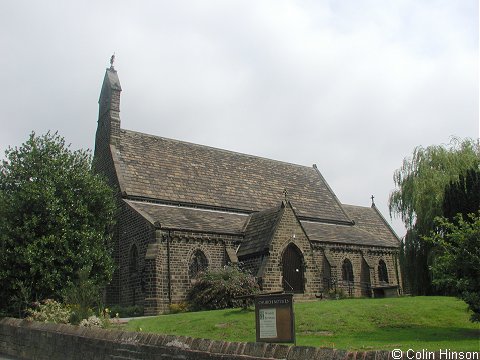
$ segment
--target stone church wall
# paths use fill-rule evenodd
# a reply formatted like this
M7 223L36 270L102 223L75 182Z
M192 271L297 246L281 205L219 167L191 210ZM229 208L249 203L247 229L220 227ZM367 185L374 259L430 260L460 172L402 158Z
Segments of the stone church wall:
M226 263L226 252L225 247L228 240L216 235L209 236L189 233L174 233L171 243L171 267L172 303L184 302L187 293L195 279L189 277L189 265L196 250L200 250L205 256L208 262L208 269L221 269Z
M155 282L155 284L148 284L146 297L148 300L145 309L145 314L155 314L169 311L169 305L185 302L187 293L196 279L189 275L190 264L196 251L200 250L205 256L208 262L208 269L222 269L228 262L226 247L236 249L241 238L236 236L219 234L210 234L190 232L162 230L160 237L157 233L157 239L155 244L149 247L154 254L147 254L148 270L146 275L151 277L146 283Z
M227 248L235 250L243 238L237 236L179 231L155 230L153 226L127 204L124 203L119 218L117 230L118 240L118 259L119 269L116 273L117 283L113 282L110 288L117 289L117 302L111 301L125 306L134 304L144 306L146 314L155 314L169 311L169 305L184 302L188 291L195 280L189 273L190 264L194 253L198 250L204 254L208 262L208 269L220 269L228 263ZM291 208L287 206L284 210L271 243L269 254L265 259L260 255L240 260L244 269L251 272L254 276L261 275L262 292L283 291L282 274L283 266L282 261L283 253L289 244L294 244L302 253L304 265L304 293L311 296L320 293L326 294L331 289L343 291L348 297L372 296L372 287L381 285L378 279L378 264L381 259L386 263L388 275L388 285L398 285L399 281L396 269L396 252L388 249L376 249L369 247L311 244ZM353 282L344 282L342 268L345 258L352 262ZM132 246L137 248L137 264L132 272ZM111 292L109 299L114 301L116 292ZM257 274L260 268L261 274Z
M395 249L378 248L355 246L335 245L321 245L325 256L326 266L324 266L323 275L324 280L328 278L328 272L331 276L331 281L325 281L322 291L327 292L330 290L342 290L347 296L360 297L368 297L373 296L372 288L383 286L397 286L401 287L401 281L399 277L398 261L396 261L398 255ZM353 277L353 283L345 280L343 272L343 265L346 258L352 263ZM386 265L388 276L388 283L380 282L378 269L380 260L384 261ZM328 283L330 289L325 285Z
M118 274L119 304L124 306L135 305L143 306L145 287L145 256L148 244L155 242L155 227L146 220L126 203L123 204L119 214L117 226L118 240ZM136 249L136 259L133 259L134 246Z
M361 250L357 249L349 249L333 251L332 257L335 259L336 263L335 271L333 276L337 279L336 283L339 288L343 290L346 295L352 297L358 297L362 296L362 288L366 285L361 282L362 277L363 277L361 272L362 268L363 259L362 255ZM351 262L353 270L353 284L344 280L343 277L343 264L345 260L349 260Z
M108 183L113 189L115 193L118 207L121 208L123 202L120 195L120 188L115 171L114 162L110 150L110 146L106 137L106 129L99 129L97 132L97 137L93 162L93 168L96 173L100 174L106 178ZM119 295L119 285L120 281L119 276L119 272L115 270L112 280L106 290L106 302L109 304L118 304L120 300ZM118 239L119 235L118 228L118 218L116 223L113 236L113 256L115 264L119 265L119 244Z
M317 281L315 293L319 294L320 293L324 294L328 293L328 287L327 289L328 281L331 277L331 273L326 271L325 264L328 264L323 250L317 247L313 246L312 250L313 254L313 260L317 269L317 277L316 281Z

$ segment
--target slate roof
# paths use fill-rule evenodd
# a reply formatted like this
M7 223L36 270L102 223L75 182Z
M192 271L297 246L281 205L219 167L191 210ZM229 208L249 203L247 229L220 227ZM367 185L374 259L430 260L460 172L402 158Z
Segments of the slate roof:
M150 198L172 203L195 204L201 206L249 212L262 210L273 207L284 197L283 190L287 189L289 198L299 216L346 223L351 222L338 200L316 168L292 164L175 140L121 129L120 145L116 154L120 170L119 179L123 191L127 197Z
M238 257L246 256L262 252L268 249L283 209L281 205L248 215L244 214L184 207L129 200L123 200L152 223L159 222L162 228L237 235L243 236L243 241L237 253ZM399 247L399 240L375 208L347 205L343 205L357 224L347 225L325 223L302 220L301 223L308 237L312 241L333 243L387 247Z
M158 221L162 228L186 230L237 235L243 235L243 231L244 225L249 216L245 214L223 212L217 211L189 208L128 200L123 200L142 215L153 224Z
M276 207L252 214L249 219L248 224L245 230L245 237L237 253L238 257L259 253L264 251L269 248L269 246L279 219L282 213L283 207L282 205Z
M311 241L327 242L344 244L376 246L387 247L399 247L399 240L380 214L375 208L346 205L342 205L349 215L355 222L354 226L321 223L306 221L301 222L307 234Z
M397 235L393 230L385 219L375 206L371 207L365 207L350 205L343 205L343 207L347 213L355 222L359 228L373 234L385 240L382 241L392 244L392 246L399 247L400 241Z
M158 221L162 227L196 231L244 235L244 239L237 255L242 256L261 252L268 248L282 207L277 204L284 195L283 191L287 187L289 199L310 240L322 242L390 247L399 247L399 239L375 207L364 207L349 205L341 205L318 171L312 168L160 137L123 130L120 145L116 155L120 167L119 180L126 197L125 201L153 223ZM161 203L130 200L134 198L155 200ZM195 206L217 209L224 211L202 209Z
M341 205L318 171L312 168L160 137L123 130L120 145L116 155L120 169L119 180L126 197L125 201L153 223L158 221L162 227L196 231L244 235L244 239L237 255L242 256L261 252L268 249L282 206L276 205L283 196L284 188L288 190L289 199L310 240L322 242L390 247L399 247L399 239L375 207L364 207L349 205ZM136 197L142 199L146 198L170 204L130 200ZM194 208L196 206L219 209L223 211ZM175 206L176 203L188 206Z

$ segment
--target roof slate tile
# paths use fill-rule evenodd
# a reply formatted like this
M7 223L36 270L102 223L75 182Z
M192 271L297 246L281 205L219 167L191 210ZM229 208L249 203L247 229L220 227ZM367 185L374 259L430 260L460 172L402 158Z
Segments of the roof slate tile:
M199 209L181 207L129 200L123 200L141 214L147 214L152 220L160 222L162 228L168 229L172 229L219 233L237 235L243 235L243 227L249 215Z
M259 253L267 249L274 234L276 225L282 213L283 208L281 205L276 207L252 214L250 217L248 224L245 230L244 240L241 245L236 255L240 257L252 254Z
M304 228L309 238L313 241L374 246L389 247L399 248L399 240L382 217L375 208L347 205L343 205L343 207L350 217L355 221L355 225L351 226L347 225L329 224L307 221L301 221Z

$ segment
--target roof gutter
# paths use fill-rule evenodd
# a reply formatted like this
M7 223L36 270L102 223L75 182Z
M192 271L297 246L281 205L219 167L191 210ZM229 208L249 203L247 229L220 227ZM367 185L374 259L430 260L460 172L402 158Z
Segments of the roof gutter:
M171 266L170 261L171 263L170 248L171 233L169 229L167 236L167 276L168 296L168 302L170 306L172 304L171 287Z

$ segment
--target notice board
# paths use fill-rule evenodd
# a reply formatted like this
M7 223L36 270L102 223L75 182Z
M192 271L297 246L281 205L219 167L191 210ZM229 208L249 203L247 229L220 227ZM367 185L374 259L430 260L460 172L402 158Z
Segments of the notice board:
M256 339L257 342L295 342L294 314L293 309L293 294L276 294L274 295L259 295L255 296Z

